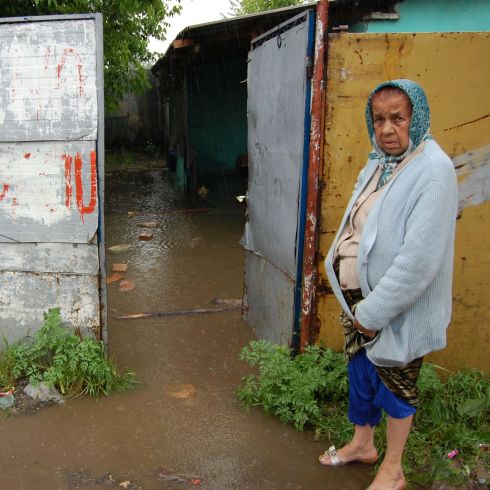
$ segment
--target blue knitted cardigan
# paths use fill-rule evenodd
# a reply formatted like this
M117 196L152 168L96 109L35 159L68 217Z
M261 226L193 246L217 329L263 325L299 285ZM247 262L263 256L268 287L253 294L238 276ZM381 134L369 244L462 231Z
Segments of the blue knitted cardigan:
M455 227L457 211L457 184L453 163L433 139L425 137L424 150L416 156L391 180L384 187L369 214L361 235L357 261L359 279L364 299L355 307L356 318L366 329L380 331L376 338L365 345L367 356L375 365L388 367L402 366L430 352L444 348L446 344L446 330L450 321L452 300L452 279ZM325 260L326 272L334 293L346 314L354 318L344 299L333 267L334 249L355 203L380 164L380 155L374 149L360 174L336 236ZM398 85L410 97L410 93ZM429 134L427 127L423 135Z

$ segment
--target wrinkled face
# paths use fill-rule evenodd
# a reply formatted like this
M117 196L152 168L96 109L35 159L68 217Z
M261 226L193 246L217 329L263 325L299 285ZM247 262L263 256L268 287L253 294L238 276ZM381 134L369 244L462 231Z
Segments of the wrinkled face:
M412 107L409 99L403 91L393 87L387 87L379 92L373 97L372 104L372 115L376 141L379 147L384 150L387 154L396 156L400 155L406 151L409 145L409 130L412 111Z

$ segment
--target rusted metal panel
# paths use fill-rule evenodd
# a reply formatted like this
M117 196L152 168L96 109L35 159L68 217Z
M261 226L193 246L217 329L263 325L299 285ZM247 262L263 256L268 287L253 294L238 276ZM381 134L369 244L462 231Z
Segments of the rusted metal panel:
M0 242L16 241L25 242L56 242L87 243L93 238L98 226L97 162L94 142L52 142L0 143Z
M324 257L337 229L358 173L365 163L370 147L364 120L364 107L370 90L384 80L405 77L419 82L427 92L432 114L432 133L435 139L453 159L458 173L461 215L457 225L453 295L453 320L448 332L448 347L443 351L432 355L431 360L454 369L466 365L486 370L490 369L490 360L487 350L490 339L490 317L487 310L488 282L490 275L490 194L489 190L490 170L490 99L487 94L490 83L490 67L481 62L481 53L490 51L490 32L478 33L337 34L329 36L329 44L324 169L323 178L327 188L322 197L321 212L319 258ZM320 340L339 350L342 345L342 333L337 321L339 306L329 291L322 260L318 264L319 283L324 294L317 295L317 321L321 327Z
M44 313L48 307L60 307L63 320L76 329L83 335L100 335L98 287L98 276L84 275L13 272L0 272L0 323L2 327L2 333L10 343L27 336L32 335L41 327Z
M75 272L83 275L88 274L97 276L99 272L99 259L97 245L81 244L53 243L0 243L0 270L11 272L56 273L72 274Z
M3 24L0 29L0 141L26 141L85 139L96 140L97 132L96 50L95 22L92 20L67 20L39 22Z

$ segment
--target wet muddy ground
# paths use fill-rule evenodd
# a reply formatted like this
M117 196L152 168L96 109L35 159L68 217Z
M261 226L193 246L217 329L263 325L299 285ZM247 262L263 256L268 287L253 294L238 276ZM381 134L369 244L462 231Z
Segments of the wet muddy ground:
M217 314L118 321L116 316L143 312L213 307L212 298L242 298L244 254L238 242L243 231L244 211L232 196L241 191L238 182L208 181L209 193L204 200L183 198L175 194L166 171L152 170L147 172L114 174L107 177L106 200L106 246L126 243L132 246L127 253L107 256L109 272L113 263L128 263L125 279L134 281L134 290L118 292L118 281L108 285L109 305L109 349L119 365L135 372L142 385L134 391L96 400L85 398L69 400L63 405L48 407L35 413L0 419L2 439L0 489L8 489L141 488L146 490L183 488L272 490L277 489L364 489L372 479L371 468L354 465L348 468L328 469L320 466L316 459L328 443L315 442L311 433L301 433L258 410L246 412L235 399L234 391L249 368L237 359L240 349L256 337L238 311ZM140 241L137 236L144 230L136 225L150 221L159 223L159 227L149 230L154 235L152 240ZM209 211L181 212L193 208Z

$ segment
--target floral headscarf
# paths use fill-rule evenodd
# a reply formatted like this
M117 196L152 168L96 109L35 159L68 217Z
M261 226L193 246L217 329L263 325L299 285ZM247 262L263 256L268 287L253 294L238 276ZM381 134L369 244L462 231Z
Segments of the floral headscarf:
M405 158L411 153L424 141L432 138L430 134L430 111L426 95L422 87L415 82L407 79L397 79L385 82L377 86L371 93L368 98L365 113L366 120L369 136L373 145L373 149L369 156L372 159L377 159L380 166L383 170L389 170L393 171L397 164ZM372 115L372 102L373 96L385 87L395 87L401 89L408 97L412 106L412 112L409 130L409 145L406 151L402 155L396 156L387 154L380 148L376 142L375 134Z

